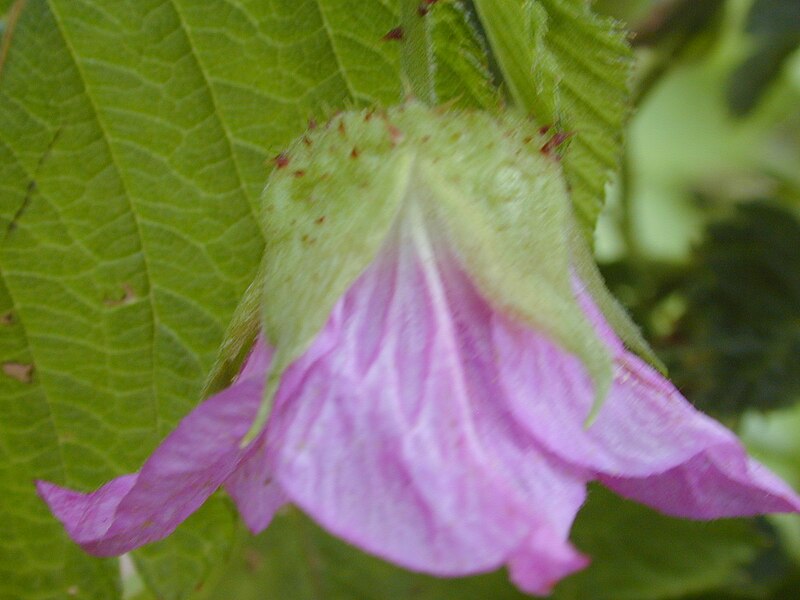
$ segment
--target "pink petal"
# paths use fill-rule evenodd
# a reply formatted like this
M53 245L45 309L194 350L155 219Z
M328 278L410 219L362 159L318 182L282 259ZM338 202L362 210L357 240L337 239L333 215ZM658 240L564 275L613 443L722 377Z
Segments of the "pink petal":
M540 527L534 533L510 558L508 565L510 579L519 588L529 593L540 595L547 595L560 580L569 575L586 567L590 562L589 558L576 552L573 547L567 544L563 544L558 533L545 527Z
M689 459L704 448L722 442L735 443L734 436L710 419L692 409L662 377L636 359L626 363L618 362L613 386L594 424L587 429L585 425L594 397L592 383L580 361L542 334L515 324L497 314L494 333L503 384L512 411L546 447L571 463L612 475L647 475L669 469Z
M37 482L37 489L54 513L64 524L70 536L88 552L100 556L117 555L149 542L164 538L203 503L233 472L250 449L241 450L238 444L250 425L262 396L264 366L270 355L263 343L259 341L240 377L232 386L208 399L187 416L146 461L138 474L126 475L113 480L93 493L84 494L65 489L46 482Z
M289 501L284 492L274 480L266 449L266 436L263 432L250 446L246 456L235 471L224 483L224 487L234 501L245 523L253 534L259 533L269 525L276 511Z
M544 593L560 578L586 564L567 540L569 528L585 496L586 471L569 466L541 448L504 407L491 346L490 309L444 249L433 249L426 233L404 215L385 250L339 302L327 324L308 352L289 369L280 389L267 434L272 446L274 476L290 498L326 528L348 541L407 568L448 576L482 572L509 562L516 580L528 591Z
M666 379L636 356L626 351L589 297L579 291L578 295L585 312L615 357L616 369L613 386L594 424L587 428L584 424L593 402L592 384L580 361L543 335L512 322L500 315L495 315L494 336L504 389L513 413L543 445L569 463L595 471L603 482L621 493L672 514L707 518L798 510L800 500L793 492L758 464L748 461L745 451L734 434L712 419L694 409Z
M765 513L800 512L800 500L787 485L755 460L744 457L742 448L726 445L722 445L704 451L681 465L663 473L643 478L616 478L601 476L600 481L609 488L623 496L650 506L673 516L696 519L710 519L740 516L752 516Z

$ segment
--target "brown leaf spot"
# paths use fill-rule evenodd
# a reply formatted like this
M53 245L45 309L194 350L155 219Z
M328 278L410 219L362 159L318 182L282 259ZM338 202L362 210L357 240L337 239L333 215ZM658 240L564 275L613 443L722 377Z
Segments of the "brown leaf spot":
M0 316L0 325L7 326L14 324L15 320L13 312L9 311Z
M384 41L400 41L404 39L405 33L403 27L398 26L392 29L384 35L381 39Z
M350 154L350 158L354 159L358 158L359 154L359 152L357 148L355 147L353 147Z
M107 297L102 301L106 306L113 307L129 304L137 298L137 294L129 282L121 284L122 294L116 297Z
M317 224L320 225L325 222L327 216L323 215L319 217L315 220L316 225Z
M306 173L305 170L295 170L293 173L294 176L298 178L301 177L305 176Z
M23 383L32 383L34 366L31 364L27 364L12 362L7 362L2 365L2 370L6 375Z

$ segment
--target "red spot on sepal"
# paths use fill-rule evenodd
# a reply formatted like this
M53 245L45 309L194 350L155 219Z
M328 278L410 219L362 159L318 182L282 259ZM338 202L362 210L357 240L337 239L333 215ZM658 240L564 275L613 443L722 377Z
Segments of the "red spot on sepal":
M540 149L541 153L548 156L552 155L554 151L566 141L574 135L574 132L560 132L553 135Z

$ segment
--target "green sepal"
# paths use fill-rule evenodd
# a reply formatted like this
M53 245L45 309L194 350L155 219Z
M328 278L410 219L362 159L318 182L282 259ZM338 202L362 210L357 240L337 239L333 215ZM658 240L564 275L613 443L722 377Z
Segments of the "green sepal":
M585 288L599 308L605 318L627 349L636 354L666 376L667 368L655 353L642 335L640 329L634 322L623 307L607 288L591 252L585 242L577 224L570 229L571 252L573 260L572 266Z
M267 245L260 279L262 328L268 342L276 351L267 380L264 402L243 445L260 433L268 415L284 370L306 350L324 325L336 302L375 258L403 207L412 202L421 209L422 223L445 241L487 301L498 311L544 333L581 360L595 384L594 412L600 407L613 381L613 358L582 311L573 291L573 276L580 276L609 319L621 329L628 345L648 357L653 357L636 329L606 291L578 229L558 159L540 150L546 141L535 122L514 112L499 118L483 112L430 109L414 102L385 111L346 112L303 136L279 156L263 196L263 225ZM256 290L242 309L244 329L251 338ZM241 357L242 346L231 345L230 356Z
M323 127L308 132L276 159L277 165L264 191L262 223L267 241L264 262L262 325L267 340L276 350L266 384L265 399L243 444L255 438L267 420L282 374L289 365L304 352L324 325L335 303L372 261L393 223L410 180L414 155L402 142L403 133L391 122L387 113L363 111L343 113L335 117Z
M613 379L612 357L581 309L573 291L572 248L572 231L576 229L569 196L558 161L539 150L545 142L536 123L513 112L499 119L484 113L464 113L439 124L445 134L439 149L432 138L428 158L417 160L418 189L428 189L433 210L438 213L443 235L447 235L463 266L493 308L546 334L564 348L579 357L593 380L595 391L594 410L599 409L609 390ZM457 135L460 152L453 152L452 141Z
M258 272L253 282L249 285L236 309L225 333L215 361L203 387L201 397L205 398L229 386L235 379L239 372L261 329L261 309L264 285L264 263L263 258Z

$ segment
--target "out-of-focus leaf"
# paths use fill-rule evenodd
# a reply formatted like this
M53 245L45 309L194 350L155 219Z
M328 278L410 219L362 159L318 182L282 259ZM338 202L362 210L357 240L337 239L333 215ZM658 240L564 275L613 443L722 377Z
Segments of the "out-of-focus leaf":
M740 116L746 115L755 107L766 92L769 86L780 74L788 58L797 50L797 46L800 36L794 39L783 36L774 36L759 43L757 50L735 69L731 76L727 92L728 105L733 113Z
M656 600L679 597L748 581L747 566L756 557L763 543L750 520L720 520L712 522L696 522L663 516L645 507L619 498L599 487L593 487L589 501L580 513L573 529L572 538L578 547L592 557L592 564L585 570L563 581L557 588L556 600Z
M593 563L587 570L563 581L556 589L554 600L654 600L707 590L726 583L747 581L746 566L762 547L761 539L750 521L734 520L700 523L664 517L646 508L618 498L601 488L593 488L588 504L579 515L572 536L578 547L592 557ZM520 600L526 597L509 584L505 571L461 579L440 579L405 571L363 553L326 533L293 508L275 519L266 533L246 541L239 556L234 560L209 599L266 600L387 600L412 598L416 600Z
M136 470L150 451L195 403L231 314L259 263L263 242L256 216L258 199L269 169L264 162L305 129L308 119L354 105L398 103L405 97L411 59L402 58L403 41L385 36L400 24L400 0L233 0L226 2L151 0L100 3L87 0L30 0L13 4L21 8L11 43L3 47L0 85L0 433L0 597L63 598L74 592L86 598L114 598L118 589L116 562L89 558L70 542L34 492L34 479L43 478L86 491L119 474ZM221 504L204 510L167 541L137 553L139 568L157 596L183 598L225 557L231 524ZM440 5L426 15L436 68L421 71L433 81L439 100L479 106L494 99L483 49L461 5Z
M800 486L800 404L790 408L764 413L752 411L745 414L741 421L741 436L749 451L759 460L772 469L797 490ZM778 515L770 518L781 534L786 548L795 561L797 569L800 570L800 518L796 515Z
M734 114L741 116L747 114L756 106L771 84L781 72L786 61L797 49L800 44L800 3L795 0L755 0L749 13L746 29L754 38L755 47L751 53L731 75L727 93L729 107Z
M649 13L632 26L632 44L636 47L645 47L649 49L648 58L643 61L644 68L638 68L636 74L634 102L637 106L641 106L649 94L668 71L683 61L700 59L711 51L721 29L720 25L726 4L725 0L704 0L700 2L693 0L666 0L655 3Z
M761 36L784 35L796 35L800 29L800 4L794 0L755 0L750 11L746 28L752 34Z
M656 3L661 0L595 0L593 6L596 12L625 22L631 24L636 22L642 17L644 12L650 9Z
M227 561L232 550L231 543L240 525L236 510L229 499L219 494L210 499L168 539L147 546L136 552L135 566L150 589L156 592L158 600L176 600L187 597L188 593L203 590L209 577L213 580L213 571Z
M565 174L570 185L577 216L589 239L605 199L605 187L611 175L618 168L621 153L623 127L629 113L631 54L625 33L618 23L595 14L585 0L473 0L479 16L511 97L517 105L531 113L542 125L551 127L554 134L567 132L572 136L565 146L562 157Z
M412 598L416 600L521 600L526 597L508 583L503 572L456 580L444 580L408 572L364 553L329 535L295 509L288 509L276 518L265 533L245 542L238 557L233 561L208 600L319 600L404 600Z
M14 1L15 0L0 0L0 21L4 20L6 16L8 10Z
M706 240L697 251L695 269L690 279L686 316L675 335L682 349L672 372L675 381L691 400L703 409L722 414L738 414L748 407L767 409L786 405L795 401L800 393L800 255L797 244L800 239L800 223L793 213L768 203L752 203L740 206L731 218L711 226Z
M673 0L666 2L659 2L642 21L635 26L633 41L634 46L654 46L663 43L668 40L673 44L683 47L695 36L708 30L719 16L725 5L725 0L704 0L700 2L693 0Z

